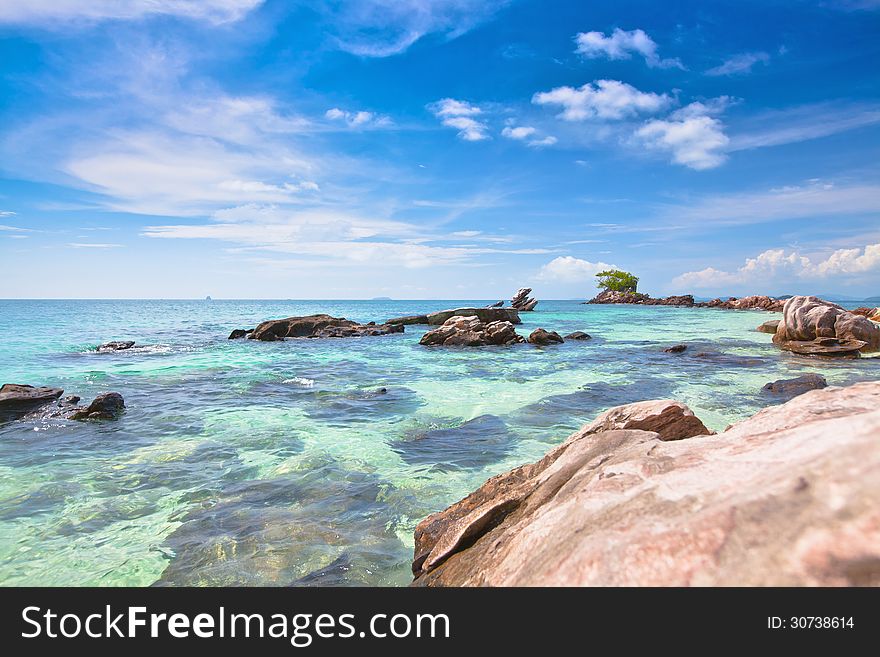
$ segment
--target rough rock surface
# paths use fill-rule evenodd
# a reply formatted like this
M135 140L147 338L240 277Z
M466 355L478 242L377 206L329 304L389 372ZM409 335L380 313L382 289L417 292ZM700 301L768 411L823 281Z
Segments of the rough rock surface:
M782 312L785 300L763 295L753 295L740 298L731 297L726 300L722 300L717 298L707 302L696 304L697 306L704 307L738 310L762 310L774 312Z
M821 375L814 373L808 373L795 378L789 379L779 380L765 384L762 389L766 392L779 396L790 398L811 390L826 388L828 384L825 378Z
M782 320L770 320L763 323L756 328L756 331L763 333L771 334L775 334L781 321Z
M48 387L36 387L25 384L13 384L7 383L0 386L0 421L6 421L19 418L42 406L57 400L64 393L63 389Z
M412 315L410 316L405 316L386 320L385 324L394 325L409 325L428 324L428 315Z
M880 307L876 307L872 308L868 307L859 307L849 311L854 314L863 316L875 322L880 322Z
M119 393L113 392L109 392L98 395L87 407L76 410L68 416L68 419L75 420L100 419L114 419L121 413L125 406L123 397Z
M552 344L559 344L564 342L564 340L556 331L548 331L542 328L536 328L528 337L528 342L535 345L544 346Z
M521 320L517 310L512 308L458 308L460 309L446 310L433 313L427 315L428 325L442 325L450 318L456 316L476 316L483 322L506 321L515 324L520 324Z
M238 339L246 337L250 334L253 333L254 329L234 329L227 338L231 340L234 339Z
M772 341L783 349L804 353L806 346L798 343L818 341L824 338L836 339L840 344L817 342L817 348L811 353L821 353L820 347L852 346L857 341L865 342L864 346L856 348L863 352L872 352L880 350L880 328L866 317L854 314L837 305L814 296L794 296L785 302L782 319Z
M585 332L581 331L575 331L563 337L566 340L589 340L593 337Z
M536 298L528 298L533 288L520 288L511 300L511 306L520 311L533 311L538 302Z
M439 586L610 585L775 585L880 585L880 381L847 387L810 391L782 405L770 407L716 435L664 443L657 432L638 428L619 428L614 422L579 431L540 460L493 478L465 499L423 520L415 530L415 585Z
M682 353L688 349L687 345L682 344L678 344L672 346L665 349L664 350L665 353Z
M131 348L135 345L135 341L112 341L98 346L97 351L101 352L116 351L126 350Z
M262 322L249 334L247 338L263 341L274 341L286 338L327 338L375 336L403 332L405 328L401 325L377 325L373 323L362 324L343 318L335 318L325 314L319 314L305 317L293 317Z
M435 346L468 346L507 345L521 343L525 341L515 330L512 323L505 321L483 322L476 316L455 316L450 318L441 326L425 333L420 340L420 345Z

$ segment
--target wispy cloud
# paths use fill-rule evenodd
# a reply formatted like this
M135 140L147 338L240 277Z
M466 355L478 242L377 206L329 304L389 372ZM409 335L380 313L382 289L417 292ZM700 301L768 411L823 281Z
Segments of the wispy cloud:
M612 60L630 59L633 54L641 55L649 67L685 69L679 58L667 59L661 59L658 54L658 47L656 43L646 32L641 29L626 31L616 28L608 37L602 32L594 31L578 33L574 38L577 46L576 52L587 58L604 58Z
M393 123L390 117L363 110L351 111L345 110L335 107L325 111L325 118L331 121L342 122L346 125L352 128L381 127L387 127L392 125Z
M518 126L514 124L510 124L501 131L502 136L515 141L521 141L532 147L538 147L549 146L557 143L557 138L551 135L547 135L542 137L538 136L538 131L535 127L529 126Z
M746 74L750 72L755 64L761 63L765 64L769 62L770 58L769 54L765 52L749 52L737 54L727 59L721 64L706 71L705 74L711 76L728 76L740 74Z
M0 23L45 24L70 27L71 21L134 20L157 15L167 15L219 24L237 21L264 2L261 0L33 0L4 0L0 5Z
M550 91L535 93L532 99L533 104L561 106L564 110L557 116L567 121L581 121L591 119L618 120L633 117L639 114L654 113L667 108L675 101L667 95L641 91L626 83L614 80L598 80L593 83L587 83L578 88L563 86L555 88Z
M311 8L325 15L327 28L334 36L335 43L339 49L362 57L386 57L400 54L424 37L437 34L446 39L455 39L492 17L499 9L508 4L510 0L343 0L339 1L310 3Z
M109 243L69 243L68 246L79 249L104 249L121 248L124 246L121 244Z

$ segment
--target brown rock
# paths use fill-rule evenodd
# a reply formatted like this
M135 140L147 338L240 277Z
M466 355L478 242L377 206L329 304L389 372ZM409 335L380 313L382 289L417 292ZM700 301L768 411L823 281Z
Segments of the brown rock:
M824 352L828 354L850 352L858 340L865 344L854 349L864 352L880 351L880 328L866 318L847 311L840 306L813 296L795 296L786 301L782 319L773 338L773 342L781 348L799 353L822 353L822 347L832 348ZM836 339L840 344L829 343L822 345L815 341L823 338ZM812 346L804 344L810 342L816 343Z
M413 315L411 316L405 316L386 320L385 324L394 325L409 325L428 324L428 319L427 315Z
M785 404L768 408L719 434L691 440L663 442L655 431L627 428L600 418L548 453L544 458L493 478L463 500L421 522L416 529L413 569L417 585L436 586L626 586L737 585L741 586L880 585L880 415L880 381L808 392Z
M769 334L775 334L779 325L782 320L770 320L763 323L756 328L756 331Z
M431 325L441 325L453 316L476 316L481 322L488 323L498 321L505 321L514 324L520 324L521 320L517 310L513 308L461 308L457 309L440 311L433 313L427 315L427 323Z
M682 353L687 350L687 345L682 344L678 344L664 349L664 353Z
M123 397L119 393L113 392L99 394L86 408L79 409L68 415L68 419L75 420L114 419L121 413L125 406Z
M263 341L273 341L288 338L318 338L341 337L355 337L385 335L404 331L403 325L382 325L368 324L364 325L344 318L335 318L325 314L319 314L310 316L271 320L261 323L249 334L247 338Z
M231 340L243 338L247 336L252 333L253 333L254 329L234 329L227 338Z
M24 384L7 384L0 386L0 421L7 421L21 417L44 405L48 404L58 399L64 393L63 389L47 387L36 387Z
M788 398L792 398L810 390L826 388L828 384L825 378L821 375L814 373L809 373L795 378L775 381L764 385L762 390L770 393Z
M507 345L525 342L521 336L517 334L512 323L504 321L498 321L485 323L476 316L455 316L450 318L441 326L425 333L420 340L420 345L433 346L470 346Z
M520 311L529 312L534 310L538 302L536 298L528 298L533 288L520 288L511 300L511 306Z
M547 331L542 328L537 328L528 336L528 342L535 345L544 346L552 344L559 344L564 342L564 340L556 331Z
M585 332L581 331L575 331L563 337L566 340L589 340L593 337Z

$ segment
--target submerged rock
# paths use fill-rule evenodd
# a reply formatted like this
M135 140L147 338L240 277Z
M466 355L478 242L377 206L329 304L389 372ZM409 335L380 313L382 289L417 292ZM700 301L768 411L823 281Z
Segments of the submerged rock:
M826 388L828 384L825 378L821 375L814 373L808 373L792 379L779 380L765 384L761 390L787 398L792 398L810 390Z
M528 342L535 345L544 346L552 344L559 344L564 342L564 340L556 331L547 331L542 328L537 328L528 336Z
M781 321L782 320L770 320L759 325L755 330L762 333L771 334L775 334Z
M120 351L132 348L136 343L133 341L112 341L101 345L97 349L98 352Z
M114 392L107 392L99 395L90 403L88 407L76 410L68 416L68 419L75 420L114 419L121 413L125 406L123 398L121 394Z
M234 329L227 338L230 340L243 338L254 332L254 329Z
M335 318L325 314L318 314L309 316L270 320L261 323L249 334L247 338L263 341L275 341L287 338L331 338L377 336L403 332L405 328L401 325L377 325L373 323L362 324L343 318Z
M575 331L563 337L566 340L588 340L592 339L592 336L585 332L581 331Z
M416 528L413 567L416 586L683 586L777 586L880 585L880 540L877 511L880 501L880 381L808 392L782 405L770 407L716 435L692 439L687 431L674 431L666 436L690 440L663 441L658 431L600 417L539 460L490 479L471 495L422 521ZM670 412L661 400L640 409L656 418ZM630 420L641 412L624 406L612 411Z
M435 429L420 432L400 440L395 441L389 444L407 463L439 467L443 469L453 468L462 469L483 467L502 459L512 448L512 437L505 423L495 415L481 415L454 427Z
M795 296L786 301L782 319L773 338L773 342L783 349L803 354L835 355L850 354L857 351L872 352L880 350L880 328L864 316L854 314L837 305L814 296ZM832 343L826 339L837 340Z
M664 349L664 353L682 353L688 349L687 345L682 344L678 344Z
M507 345L525 342L521 335L517 334L512 323L507 321L496 321L485 323L476 316L452 316L443 325L424 334L420 340L420 345L433 346L470 346Z
M20 418L47 404L54 402L63 394L64 390L60 388L44 387L36 387L25 384L13 384L7 383L0 386L0 421L7 421Z

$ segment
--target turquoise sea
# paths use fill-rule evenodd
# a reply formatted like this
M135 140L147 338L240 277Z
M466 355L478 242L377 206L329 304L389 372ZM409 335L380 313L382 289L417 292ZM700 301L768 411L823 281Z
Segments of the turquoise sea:
M671 397L685 402L716 431L776 401L760 390L765 382L820 371L832 385L879 378L880 358L840 361L809 359L778 351L755 326L778 315L756 311L583 305L573 301L542 301L535 313L523 313L522 335L539 326L562 333L585 329L594 339L549 347L427 348L417 344L426 327L407 326L404 334L348 340L289 340L278 344L226 339L232 328L251 327L265 319L322 312L365 321L495 301L0 301L0 382L58 386L87 400L110 389L124 394L127 409L121 419L106 422L20 421L0 425L0 585L404 585L409 582L413 527L419 520L468 494L488 477L537 458L603 409L636 400ZM95 353L98 343L132 339L141 345L123 353ZM663 349L678 342L691 345L683 355L666 354Z

